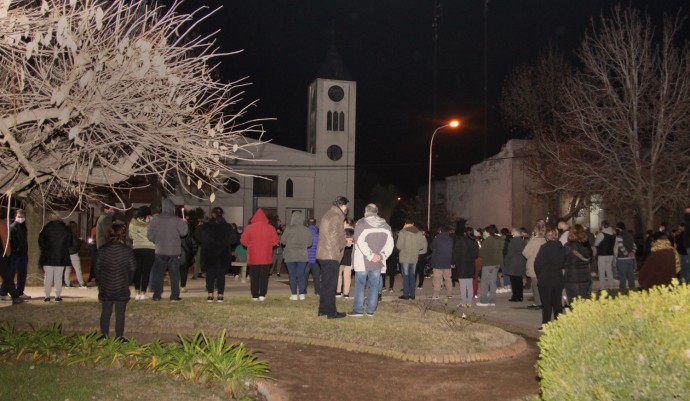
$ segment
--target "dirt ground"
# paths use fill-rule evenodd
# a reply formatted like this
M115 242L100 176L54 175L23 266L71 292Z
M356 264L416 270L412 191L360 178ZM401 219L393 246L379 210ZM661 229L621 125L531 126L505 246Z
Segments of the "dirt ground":
M341 401L380 400L419 400L432 401L470 399L474 401L517 400L539 393L535 367L538 351L534 340L527 339L529 350L515 358L491 362L454 365L420 364L367 354L339 350L323 347L277 342L272 343L250 340L244 341L250 349L263 352L258 357L269 361L271 369L270 376L275 379L275 383L288 400L337 400Z

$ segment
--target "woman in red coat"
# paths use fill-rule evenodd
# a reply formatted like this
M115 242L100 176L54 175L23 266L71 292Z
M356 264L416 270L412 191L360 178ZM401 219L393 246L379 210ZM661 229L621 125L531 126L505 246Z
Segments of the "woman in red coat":
M248 225L244 230L241 236L240 242L247 248L247 265L250 276L250 284L252 300L257 301L264 301L268 286L269 272L272 262L273 247L278 245L280 240L277 234L275 227L271 225L263 210L259 208L250 220Z

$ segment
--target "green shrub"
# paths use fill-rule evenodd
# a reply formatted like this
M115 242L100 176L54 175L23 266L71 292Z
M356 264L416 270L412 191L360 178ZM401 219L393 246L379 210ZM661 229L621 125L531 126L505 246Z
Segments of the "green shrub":
M572 311L544 327L545 333L539 341L541 352L537 366L543 400L690 400L690 286L673 286L655 287L648 291L634 292L613 299L605 294L598 299L575 301Z

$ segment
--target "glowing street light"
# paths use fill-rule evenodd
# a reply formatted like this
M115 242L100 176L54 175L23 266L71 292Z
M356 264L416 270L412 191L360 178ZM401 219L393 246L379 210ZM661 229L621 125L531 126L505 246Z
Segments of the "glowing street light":
M428 183L428 190L427 213L427 229L430 230L430 226L431 214L430 216L431 208L431 196L432 188L431 184L432 170L432 153L433 143L436 133L440 130L448 127L455 128L460 126L460 120L452 120L447 124L439 127L435 129L432 135L429 148L429 160Z

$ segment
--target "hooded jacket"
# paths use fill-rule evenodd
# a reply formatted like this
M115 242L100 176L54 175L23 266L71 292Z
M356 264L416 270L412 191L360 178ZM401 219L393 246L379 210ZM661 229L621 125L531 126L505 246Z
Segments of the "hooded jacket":
M308 253L308 249L313 243L312 231L304 225L305 220L303 212L296 211L292 213L290 225L285 230L281 237L281 242L285 247L283 254L283 258L286 263L295 262L308 262L309 257Z
M406 227L399 231L396 246L399 251L399 262L407 264L416 264L420 253L426 253L428 244L425 237L419 229L413 225Z
M129 238L132 240L132 249L155 249L155 244L148 239L147 235L149 224L146 220L139 218L133 218L130 223L128 233Z
M393 236L390 227L383 218L376 215L372 215L363 218L357 221L354 234L353 267L356 272L380 270L384 274L386 270L386 261L392 253L394 246ZM381 260L377 262L370 260L377 254L381 256Z
M333 205L323 216L320 223L317 251L317 259L322 260L333 260L339 262L342 260L344 249L347 245L347 240L343 224L345 217L342 211L338 206Z
M147 238L155 244L155 253L159 255L167 255L169 256L180 255L181 251L181 238L188 234L188 224L182 219L174 214L175 206L173 202L169 199L165 198L162 202L162 212L151 219L147 233Z
M279 244L280 240L275 229L270 223L263 210L259 208L252 217L248 225L242 233L240 241L247 249L247 265L268 265L272 264L273 247Z

